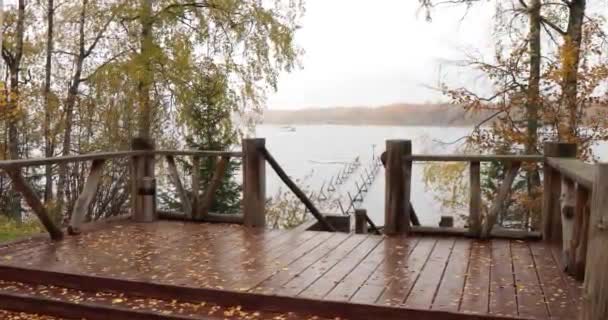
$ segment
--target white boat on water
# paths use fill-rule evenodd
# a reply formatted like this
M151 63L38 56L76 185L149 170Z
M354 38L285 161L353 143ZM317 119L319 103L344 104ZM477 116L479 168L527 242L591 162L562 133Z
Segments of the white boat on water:
M291 132L295 132L296 130L296 128L292 126L288 125L284 126L283 126L280 128L284 131Z

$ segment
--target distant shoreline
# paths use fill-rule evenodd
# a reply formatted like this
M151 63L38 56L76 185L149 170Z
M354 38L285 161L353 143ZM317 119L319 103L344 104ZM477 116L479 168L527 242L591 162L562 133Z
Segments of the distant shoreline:
M361 126L433 126L456 127L470 127L478 124L489 116L491 112L466 112L461 106L448 104L394 104L378 107L347 107L313 108L293 110L266 110L263 117L262 124L289 125L338 125Z
M315 123L307 123L301 122L297 123L269 122L262 122L258 125L279 126L339 126L346 126L377 127L435 127L458 128L471 128L475 125L457 124L392 124L364 123L321 123L323 122Z

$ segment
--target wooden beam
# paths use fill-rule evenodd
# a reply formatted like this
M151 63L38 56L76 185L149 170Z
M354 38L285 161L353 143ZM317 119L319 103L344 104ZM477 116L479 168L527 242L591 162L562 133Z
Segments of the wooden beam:
M264 228L266 224L265 210L266 196L266 163L262 152L265 148L265 139L243 139L242 143L243 157L243 203L244 225L248 227Z
M38 218L49 234L52 240L63 240L63 232L50 217L47 210L36 193L23 176L20 169L7 169L6 172L10 178L16 191L17 191L22 195L27 203Z
M176 191L181 202L182 206L184 212L187 217L192 218L193 214L192 209L192 205L188 196L182 184L174 157L170 155L166 155L166 159L170 176L172 182L176 188Z
M202 196L200 207L200 212L199 210L198 215L202 220L207 216L211 207L213 203L214 198L217 191L221 185L231 159L227 156L222 156L217 160L214 172L212 177Z
M240 306L245 310L279 312L283 313L292 312L310 314L325 318L336 318L358 320L378 319L389 320L415 319L420 320L496 320L519 319L523 318L506 317L491 315L481 315L428 310L423 310L392 306L363 304L325 300L321 300L256 293L229 291L210 288L180 286L128 280L86 275L78 275L6 266L0 266L0 279L11 281L18 281L37 284L52 285L86 291L99 292L105 291L112 292L122 292L128 295L166 300L178 299L182 301L197 303L202 301L227 307Z
M108 306L80 301L69 302L56 299L51 299L18 293L1 292L0 295L0 309L38 315L33 319L37 319L41 316L50 316L73 319L104 320L108 319L125 320L193 320L194 318L186 316L165 314L158 312L142 310L138 310L115 306ZM23 318L19 317L18 319L27 319Z
M449 227L419 226L415 226L411 228L411 233L423 235L445 236L462 237L469 237L470 233L467 228ZM528 240L540 240L541 236L540 232L536 232L524 230L518 230L494 227L490 234L490 238L495 239L505 239Z
M280 178L294 194L306 207L317 220L324 230L335 232L336 230L327 220L308 198L304 192L293 182L279 164L272 156L264 146L260 150L263 156Z
M482 230L481 237L485 239L489 238L492 230L497 220L498 215L506 209L505 206L506 203L509 199L511 192L512 185L518 173L521 163L517 162L513 162L508 169L496 196L490 209L485 219Z
M546 161L549 166L558 171L564 176L584 186L589 189L593 188L592 187L595 176L595 171L596 167L592 164L586 163L581 160L573 158L547 158Z
M560 200L561 188L561 175L559 171L552 168L548 161L545 161L543 168L543 205L542 209L543 233L543 239L550 242L561 243L562 237ZM561 143L553 142L546 142L544 145L544 153L547 158L555 157L564 158L575 158L577 153L577 148L576 144Z
M86 215L90 206L94 199L103 174L103 170L106 159L95 159L92 163L89 174L82 191L75 203L70 219L70 223L68 227L68 233L71 235L76 235L81 232L81 228L85 221Z
M411 155L412 149L412 144L410 140L386 140L386 147L385 192L385 227L384 232L388 235L395 235L402 234L407 235L410 227L410 210L411 174L412 161L404 161L404 157Z
M482 227L481 229L482 224L481 217L482 219L481 210L482 203L481 184L481 170L480 162L476 161L472 161L470 164L470 194L469 217L469 225L470 235L474 237L478 237L481 235Z
M589 243L585 275L584 290L583 312L582 320L603 320L608 319L608 272L606 272L608 265L608 228L608 163L597 164L597 174L594 182L592 194L590 223L589 228Z

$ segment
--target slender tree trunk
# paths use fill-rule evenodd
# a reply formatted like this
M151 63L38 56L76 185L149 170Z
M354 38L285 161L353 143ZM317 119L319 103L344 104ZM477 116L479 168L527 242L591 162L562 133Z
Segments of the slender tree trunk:
M530 56L529 73L526 107L527 129L527 140L525 144L525 154L537 154L539 120L540 118L539 113L541 104L540 93L541 61L541 0L532 0L528 6L529 26L529 52ZM536 192L540 186L540 176L538 166L535 164L526 168L526 175L528 196L533 200L539 201ZM533 218L533 228L539 227L540 221L540 214L539 210L532 209L524 216ZM529 218L526 218L524 225L527 225Z
M79 51L76 62L75 70L69 87L65 105L65 129L62 147L62 155L67 156L70 154L72 129L73 125L73 113L77 100L79 88L81 81L83 64L86 57L85 50L85 36L84 32L86 16L86 7L88 3L88 0L83 0L79 24ZM67 164L63 163L59 167L59 176L57 190L57 201L59 202L60 208L63 208L65 194L66 190L67 168Z
M138 58L141 65L139 72L138 86L139 96L138 123L138 133L141 138L147 139L151 138L152 110L150 95L151 88L153 81L152 77L151 62L154 46L152 31L153 18L152 17L152 0L142 0L140 17L141 29L141 50Z
M54 147L50 129L51 123L51 103L50 99L51 93L52 56L53 46L54 7L54 6L54 0L48 0L47 19L47 36L46 57L44 94L45 114L43 125L45 146L45 157L52 157L54 153ZM44 196L45 204L52 200L53 194L52 165L47 165L45 168L45 191Z
M563 101L568 113L568 119L566 125L566 133L560 133L562 139L569 141L573 141L577 134L578 118L578 102L577 98L578 92L578 71L582 39L582 29L585 15L586 5L586 0L571 0L568 5L570 9L568 25L561 54L562 66L562 83Z
M15 159L19 158L18 124L19 120L19 74L21 62L23 54L24 29L25 11L25 0L19 0L18 7L18 16L16 34L16 48L11 62L7 63L9 67L10 77L10 95L7 108L9 114L7 128L8 126L8 144L9 156L11 159Z

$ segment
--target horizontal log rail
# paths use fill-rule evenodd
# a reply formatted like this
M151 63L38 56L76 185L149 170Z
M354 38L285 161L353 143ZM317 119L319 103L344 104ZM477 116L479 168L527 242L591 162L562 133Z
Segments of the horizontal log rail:
M494 161L501 162L541 162L545 161L545 156L541 155L475 155L459 154L449 155L427 154L414 154L402 156L404 161L425 162L490 162Z
M0 169L8 169L59 164L64 163L70 163L85 162L95 160L107 160L125 158L154 155L163 156L215 156L242 157L242 152L216 151L179 150L156 150L154 151L124 151L102 152L95 152L83 154L67 156L33 158L10 160L0 160Z
M218 185L217 181L211 184L203 196L201 202L196 200L191 202L180 181L174 159L175 156L190 156L197 159L204 156L211 157L221 157L223 163L231 157L242 157L242 152L199 150L154 150L152 145L134 141L134 150L105 152L95 152L83 154L57 157L4 160L0 160L0 169L6 173L15 187L41 222L53 240L61 240L63 236L63 230L51 217L47 208L33 188L23 175L22 168L38 166L73 163L92 162L89 174L85 182L82 192L77 199L72 212L69 225L67 229L69 234L75 235L79 234L89 208L94 199L103 174L104 163L110 160L131 160L131 199L133 210L132 215L135 220L142 221L148 219L139 214L146 208L152 206L149 210L155 211L156 199L155 185L150 186L154 189L152 203L145 203L141 195L142 181L144 177L154 180L154 159L158 156L167 158L172 179L179 187L178 192L184 205L186 214L190 217L195 214L204 215L213 200L213 194L217 189ZM221 179L226 167L224 163L221 171L215 173L213 179ZM145 148L135 148L141 145ZM198 182L193 184L198 188ZM192 203L197 206L192 209Z
M577 159L551 158L551 157L546 159L547 164L556 170L560 172L562 176L566 177L583 186L588 189L591 189L593 187L593 183L597 170L595 166Z

